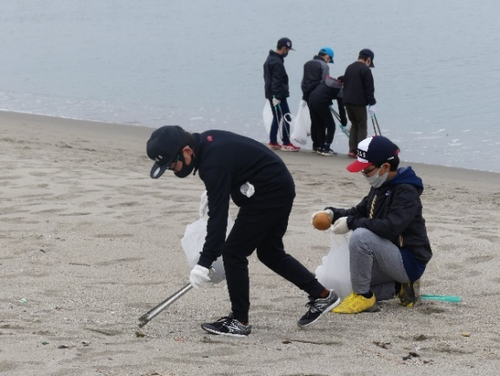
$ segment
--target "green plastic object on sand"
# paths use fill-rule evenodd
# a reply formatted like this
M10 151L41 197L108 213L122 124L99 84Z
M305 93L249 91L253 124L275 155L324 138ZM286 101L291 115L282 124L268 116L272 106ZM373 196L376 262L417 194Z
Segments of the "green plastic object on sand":
M435 300L448 302L455 303L461 302L461 297L457 296L438 295L428 294L424 294L419 297L423 300Z

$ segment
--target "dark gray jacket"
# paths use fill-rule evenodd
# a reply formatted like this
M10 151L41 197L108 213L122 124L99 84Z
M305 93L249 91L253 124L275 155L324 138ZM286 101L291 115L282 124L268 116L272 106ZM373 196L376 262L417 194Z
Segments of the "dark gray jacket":
M329 74L329 68L328 64L324 61L322 57L315 55L313 59L305 63L303 69L303 76L301 84L301 87L303 95L302 99L307 102L310 94L317 86L320 82L324 80Z

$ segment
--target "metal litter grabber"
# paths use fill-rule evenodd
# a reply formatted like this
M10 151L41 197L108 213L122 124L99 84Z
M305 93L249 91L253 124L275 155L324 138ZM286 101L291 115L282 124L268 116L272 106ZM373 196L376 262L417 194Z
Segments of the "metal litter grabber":
M375 113L374 112L371 116L372 124L374 129L375 135L379 135L380 136L382 135L381 132Z
M189 283L188 283L172 295L153 308L145 314L139 318L140 323L138 325L142 328L150 321L160 313L181 297L194 287Z

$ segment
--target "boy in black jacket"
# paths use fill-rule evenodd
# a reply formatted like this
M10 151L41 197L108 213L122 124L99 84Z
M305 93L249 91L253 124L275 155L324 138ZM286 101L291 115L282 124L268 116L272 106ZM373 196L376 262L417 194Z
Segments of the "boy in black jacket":
M340 81L328 76L323 81L318 84L314 90L310 94L308 102L311 120L316 126L311 128L311 138L316 141L318 147L316 151L319 155L328 156L337 155L330 147L333 141L335 133L335 123L332 112L331 107L333 99L337 99L340 94L341 96L342 84Z
M376 300L391 299L397 292L402 305L412 307L416 300L414 284L420 278L432 256L432 252L427 234L420 196L423 191L422 181L410 167L399 168L399 148L388 139L382 136L375 136L358 143L357 160L346 168L351 172L361 172L371 186L369 193L358 205L349 209L342 209L330 207L325 209L331 217L333 222L332 231L336 234L343 234L353 230L349 245L351 281L354 292L347 297L331 312L348 314L374 310Z

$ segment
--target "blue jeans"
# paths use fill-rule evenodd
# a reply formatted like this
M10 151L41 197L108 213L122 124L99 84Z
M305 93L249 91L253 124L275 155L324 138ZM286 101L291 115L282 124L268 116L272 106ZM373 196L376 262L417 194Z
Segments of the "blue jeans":
M290 113L290 111L286 98L282 99L280 105L274 107L272 103L272 99L269 99L273 114L273 119L270 130L270 143L277 144L277 137L280 121L282 124L280 131L283 144L290 144L290 125L287 121L283 121L282 120L283 116Z

